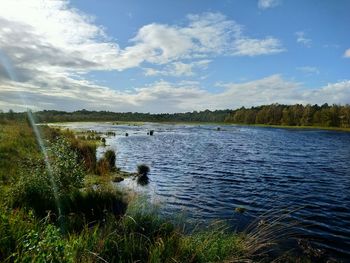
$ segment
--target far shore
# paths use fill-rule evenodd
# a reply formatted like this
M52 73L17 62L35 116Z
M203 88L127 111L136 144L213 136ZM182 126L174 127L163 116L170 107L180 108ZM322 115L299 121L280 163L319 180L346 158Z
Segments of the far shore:
M339 131L346 132L350 132L350 128L335 127L315 126L300 126L280 125L258 124L231 123L223 122L188 122L174 121L166 122L144 121L145 122L139 121L89 121L83 120L85 121L76 121L56 122L40 123L40 125L48 125L52 124L57 125L68 123L109 123L117 125L123 125L123 124L136 126L143 125L146 123L167 124L174 125L214 125L228 126L251 127L272 128L287 129L297 129L320 130Z

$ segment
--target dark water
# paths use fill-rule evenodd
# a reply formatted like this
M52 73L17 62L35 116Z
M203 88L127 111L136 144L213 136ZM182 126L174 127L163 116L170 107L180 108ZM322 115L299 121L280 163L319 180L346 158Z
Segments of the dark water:
M296 228L305 238L312 239L314 245L326 249L329 254L346 261L350 259L350 133L316 130L300 130L231 126L221 126L221 131L216 131L216 126L206 125L170 125L148 124L140 126L93 124L91 128L103 131L112 130L117 132L117 136L107 138L107 144L117 151L117 165L126 171L135 171L136 164L144 163L149 165L151 169L150 178L151 182L146 191L163 204L164 213L178 213L184 210L188 217L198 220L225 219L240 229L248 222L268 211L292 210L288 216L298 223ZM248 211L242 215L235 213L235 207L244 207ZM149 129L155 129L155 136L146 136ZM122 136L127 130L129 137Z

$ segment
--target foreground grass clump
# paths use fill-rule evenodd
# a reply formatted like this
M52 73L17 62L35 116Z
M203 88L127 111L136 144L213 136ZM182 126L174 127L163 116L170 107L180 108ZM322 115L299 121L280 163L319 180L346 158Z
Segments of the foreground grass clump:
M72 231L81 231L85 225L91 226L97 224L101 224L106 221L108 217L115 219L122 217L125 213L127 208L127 203L124 195L114 189L89 189L84 191L78 191L62 199L62 209L64 213L64 219L63 221L65 230Z
M23 211L8 211L0 210L0 260L3 262L72 262L72 258L68 243L64 240L58 227L52 224L47 223L45 219L39 221L30 213L26 213Z
M168 220L162 219L154 209L145 203L130 206L125 216L118 221L108 220L106 225L98 231L94 233L95 237L91 237L85 230L81 235L87 235L85 240L89 240L89 253L76 254L77 258L75 260L87 262L97 260L97 257L108 262L221 262L226 259L240 259L244 252L244 248L240 246L241 237L238 235L226 233L224 229L215 228L197 233L189 234L185 234L180 226L173 224ZM73 238L80 238L76 236Z
M117 170L115 163L116 163L116 155L114 151L112 150L107 150L104 154L102 158L97 162L96 170L96 174L102 176L106 176L110 174L112 172L116 172Z
M240 258L244 251L240 245L240 237L232 234L225 234L223 230L214 229L191 235L184 234L181 228L155 214L149 206L145 205L143 210L139 206L129 209L125 215L118 219L114 217L106 217L105 222L92 226L85 224L81 231L77 231L63 233L59 227L51 222L49 216L39 221L33 214L22 211L12 212L1 211L0 244L0 260L6 262L131 262L219 262L231 258Z

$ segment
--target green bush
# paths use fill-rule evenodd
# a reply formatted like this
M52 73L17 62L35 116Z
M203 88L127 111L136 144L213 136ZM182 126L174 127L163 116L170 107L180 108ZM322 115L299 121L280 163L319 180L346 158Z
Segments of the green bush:
M23 207L31 209L39 216L45 216L48 210L52 211L58 215L58 209L57 205L62 197L70 194L83 186L84 173L81 164L79 163L77 153L71 150L70 145L64 138L58 138L48 149L50 169L45 164L43 161L35 163L28 162L23 169L19 178L14 184L11 195L12 203L12 207Z
M56 262L58 263L63 262L73 262L73 258L72 256L71 249L66 241L62 237L60 230L55 226L51 224L48 224L38 231L33 229L29 231L23 237L16 252L13 256L15 260L14 262Z

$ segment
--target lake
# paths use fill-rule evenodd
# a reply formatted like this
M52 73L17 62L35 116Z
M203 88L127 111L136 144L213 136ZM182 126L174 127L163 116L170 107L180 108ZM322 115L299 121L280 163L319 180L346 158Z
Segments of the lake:
M113 131L117 134L107 138L107 146L117 151L117 166L124 170L134 172L137 164L145 163L151 167L150 184L142 191L162 204L162 211L165 215L184 214L190 220L206 222L217 219L224 219L237 229L242 230L251 222L266 215L277 213L288 218L289 222L297 222L293 229L304 238L311 240L314 246L322 248L335 257L350 261L350 133L333 131L306 129L286 129L222 125L219 131L215 125L148 124L140 125L127 124L115 125L104 123L71 123L64 126L77 129L91 129L102 132ZM127 180L120 184L125 187L132 186L132 182ZM247 209L243 214L234 211L239 207ZM154 130L154 136L147 135L148 130ZM101 146L99 150L100 155L105 149ZM126 131L130 136L125 136Z

